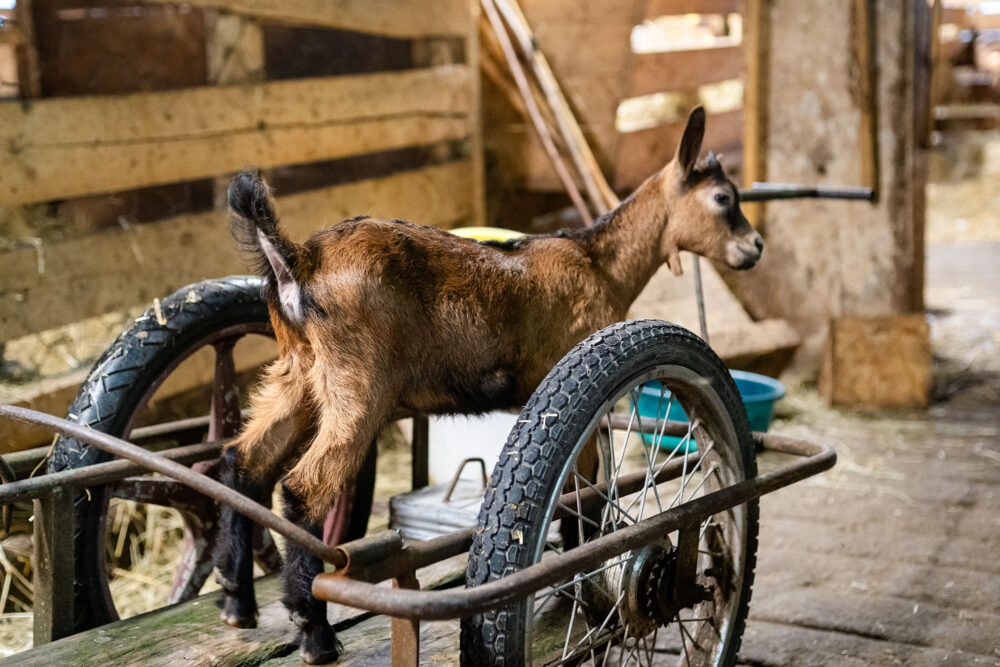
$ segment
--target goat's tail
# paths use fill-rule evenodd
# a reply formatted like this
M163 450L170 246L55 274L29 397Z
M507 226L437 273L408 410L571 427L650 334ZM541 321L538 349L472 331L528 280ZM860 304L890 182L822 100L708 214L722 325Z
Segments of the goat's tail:
M266 278L275 291L285 315L295 323L300 323L304 315L300 285L296 276L296 268L303 250L280 231L275 204L269 187L256 168L246 168L235 176L228 189L227 196L230 209L230 229L241 250L251 263L257 273Z

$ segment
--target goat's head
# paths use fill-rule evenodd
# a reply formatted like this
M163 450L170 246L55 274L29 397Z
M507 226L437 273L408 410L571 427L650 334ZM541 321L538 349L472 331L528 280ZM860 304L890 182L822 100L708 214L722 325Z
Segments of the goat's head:
M760 235L749 223L741 211L737 186L727 175L718 159L710 152L706 160L698 163L705 127L705 111L698 106L690 115L674 159L659 174L659 184L669 204L669 221L666 232L663 236L664 256L674 273L681 273L677 250L686 250L724 263L734 269L744 270L753 267L761 256L764 244Z

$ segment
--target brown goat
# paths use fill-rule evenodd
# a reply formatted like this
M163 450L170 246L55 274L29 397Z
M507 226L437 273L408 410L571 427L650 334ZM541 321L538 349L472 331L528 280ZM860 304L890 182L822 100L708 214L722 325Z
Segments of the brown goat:
M663 262L679 275L681 249L719 260L736 269L748 269L758 261L764 243L741 213L737 189L711 153L706 163L696 166L704 131L705 114L699 107L691 114L675 159L592 227L500 243L480 243L428 227L364 217L347 220L313 235L303 246L294 243L281 233L268 187L255 172L243 172L234 179L229 194L234 233L268 281L267 299L280 353L253 399L253 414L235 446L243 484L272 481L284 473L287 513L316 531L336 495L355 477L378 430L400 414L472 413L521 407L548 371L573 345L598 329L625 318L628 308ZM288 572L299 567L316 574L318 561L305 565L299 553L286 562L285 602L302 628L301 656L308 662L336 657L336 640L325 619L325 607L309 603L308 572ZM245 595L241 604L228 605L222 617L236 625L252 624ZM232 581L233 564L223 558L219 570L230 597L245 584Z

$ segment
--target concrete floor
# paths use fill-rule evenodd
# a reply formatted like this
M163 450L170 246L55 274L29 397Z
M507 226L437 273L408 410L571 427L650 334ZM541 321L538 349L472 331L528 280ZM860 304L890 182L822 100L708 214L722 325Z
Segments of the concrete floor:
M835 470L761 499L761 541L755 590L741 658L754 665L955 664L1000 665L1000 242L928 247L927 295L935 350L935 391L940 402L921 413L866 415L828 410L807 401L789 401L790 414L775 429L835 444L841 457Z

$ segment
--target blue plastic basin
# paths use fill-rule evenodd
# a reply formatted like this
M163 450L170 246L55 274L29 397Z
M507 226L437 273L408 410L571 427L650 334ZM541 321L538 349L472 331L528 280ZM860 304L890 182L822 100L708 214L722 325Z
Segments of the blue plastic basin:
M755 431L767 431L774 417L775 403L785 395L785 389L778 380L759 374L735 370L730 370L732 376L745 406L751 429ZM680 405L675 402L669 405L669 413L667 413L669 391L664 391L662 404L660 400L661 385L657 382L649 382L644 385L639 398L638 409L639 415L644 418L665 418L675 421L687 421L687 417ZM682 438L664 436L660 442L661 448L672 450L681 442ZM680 451L689 452L697 451L696 443L693 439ZM648 444L653 444L656 435L643 433L643 440Z

